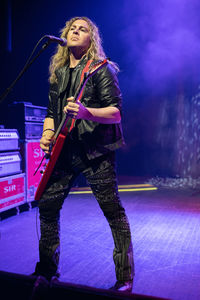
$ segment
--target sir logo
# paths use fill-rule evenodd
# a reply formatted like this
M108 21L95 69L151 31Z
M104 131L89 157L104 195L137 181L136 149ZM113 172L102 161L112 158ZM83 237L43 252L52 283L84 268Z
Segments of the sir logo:
M16 185L15 184L13 185L5 186L4 188L4 192L5 194L9 192L16 191Z
M43 150L40 148L35 148L34 151L34 158L44 157L43 156Z

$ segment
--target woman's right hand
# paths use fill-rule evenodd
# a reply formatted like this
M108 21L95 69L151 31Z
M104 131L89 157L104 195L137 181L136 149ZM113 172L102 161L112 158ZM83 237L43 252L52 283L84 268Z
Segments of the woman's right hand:
M52 142L52 140L53 136L49 135L43 135L41 139L40 140L40 146L43 151L48 154L49 154L49 146Z

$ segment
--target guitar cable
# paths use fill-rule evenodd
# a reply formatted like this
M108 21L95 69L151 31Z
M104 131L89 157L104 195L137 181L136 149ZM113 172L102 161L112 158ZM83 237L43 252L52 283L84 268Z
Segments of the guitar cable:
M49 158L49 154L47 157L46 153L41 160L41 161L35 172L34 172L33 176L35 176L42 164L45 158L47 158L45 159Z

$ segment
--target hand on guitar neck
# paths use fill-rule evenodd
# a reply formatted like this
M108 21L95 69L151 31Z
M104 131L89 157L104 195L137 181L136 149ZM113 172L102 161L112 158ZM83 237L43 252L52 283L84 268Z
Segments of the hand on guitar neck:
M86 107L80 102L73 102L75 97L71 97L67 99L68 103L67 104L64 108L63 111L68 114L69 117L76 119L81 119L88 120L105 124L119 123L121 120L121 115L119 109L115 107L110 106L106 107L96 108Z
M67 98L67 105L64 107L63 111L68 114L69 117L76 119L90 119L90 114L88 110L80 101L74 102L74 97L69 97L71 98Z

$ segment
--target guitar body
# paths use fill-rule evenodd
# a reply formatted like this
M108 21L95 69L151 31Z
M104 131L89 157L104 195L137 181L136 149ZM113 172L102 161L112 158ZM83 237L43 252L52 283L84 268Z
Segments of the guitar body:
M51 154L51 155L45 169L39 184L35 195L35 200L40 200L40 199L47 184L52 173L56 163L64 144L66 137L67 136L61 133L58 137L54 146L53 147Z
M49 160L44 171L36 192L35 196L35 200L40 200L55 166L57 160L63 147L63 145L68 134L72 129L74 125L75 120L73 118L72 121L67 115L65 116L64 116L54 136L53 141L55 141L54 145L52 147L52 151L51 151ZM93 65L94 66L91 65L92 61L88 61L88 62L81 75L81 82L74 96L74 102L79 102L82 96L83 90L89 78L92 76L99 70L103 67L108 64L108 63L107 59L104 60L99 62ZM71 124L69 130L67 125L69 120L71 120Z

